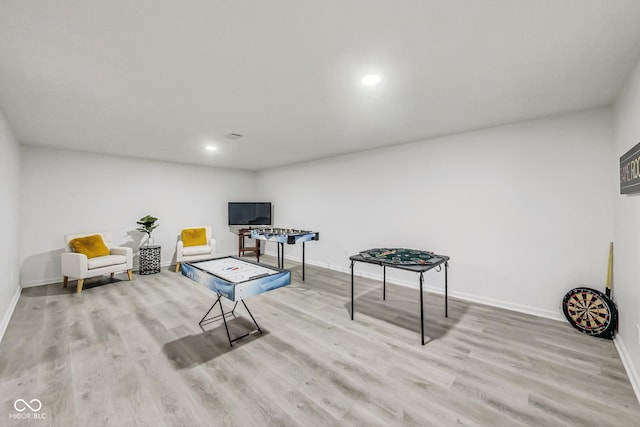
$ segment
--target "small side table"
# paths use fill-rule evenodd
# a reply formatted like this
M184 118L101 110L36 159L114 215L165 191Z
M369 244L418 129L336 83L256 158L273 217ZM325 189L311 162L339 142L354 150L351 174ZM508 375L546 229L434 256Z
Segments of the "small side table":
M143 246L139 248L139 262L140 260L139 273L141 275L145 275L158 273L160 272L161 258L161 246L157 245L158 246Z
M250 238L251 234L251 229L240 229L238 232L239 242L238 257L243 256L245 252L253 252L257 258L257 262L259 262L260 252L260 240L256 239L255 242L255 246L245 246L245 236Z

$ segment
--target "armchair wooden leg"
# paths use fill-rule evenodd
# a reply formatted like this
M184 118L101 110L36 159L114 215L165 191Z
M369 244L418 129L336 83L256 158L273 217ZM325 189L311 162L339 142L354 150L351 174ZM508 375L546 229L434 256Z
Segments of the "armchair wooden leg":
M175 271L177 274L180 270L181 263L179 262L176 263Z
M63 288L67 288L68 284L68 276L64 276L63 281Z
M127 270L127 274L128 274L129 281L132 281L132 270Z
M84 279L79 279L77 285L77 291L75 291L79 294L81 293L83 286Z

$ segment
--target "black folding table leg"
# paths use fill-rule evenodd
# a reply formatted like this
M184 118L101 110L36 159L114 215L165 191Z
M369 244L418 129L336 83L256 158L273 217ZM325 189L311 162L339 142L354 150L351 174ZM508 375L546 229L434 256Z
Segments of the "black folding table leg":
M216 304L221 303L220 299L221 297L219 294L217 299L202 318L199 323L199 325L203 325L202 324L205 320L207 316L213 309L216 305Z
M280 254L281 252L281 258L279 264L279 268L285 269L284 268L284 243L279 243L279 244L281 247Z
M262 333L262 331L252 314L248 308L244 300L241 300L242 303L249 314L256 327L258 332Z
M445 317L448 317L448 262L449 261L445 262Z
M383 266L383 300L386 300L386 266Z
M222 304L220 301L220 307L225 328L229 343L231 347L233 346L233 342L230 336L225 314L223 310Z
M277 256L278 268L280 268L280 244L281 243L277 242Z
M302 279L304 282L305 278L305 242L302 242Z
M231 314L232 314L235 319L236 317L234 313L235 310L238 304L238 302L236 301L230 313Z
M257 329L249 332L245 334L232 339L230 334L226 320L226 314L233 315L234 319L236 317L234 313L239 301L236 301L231 312L225 313L223 307L220 294L218 294L218 298L204 316L199 323L199 324L202 329L203 324L208 324L220 318L223 320L226 332L230 346L232 347L234 342L248 336L258 332L263 333L249 309L244 300L240 300L244 306L251 318ZM220 305L221 314L212 317L208 319L205 319L217 304L221 304Z
M232 339L231 338L227 329L227 334L229 338L230 346L233 346L233 342L237 341L248 336L252 335L256 333L262 333L262 331L249 309L244 300L240 300L244 306L251 318L257 329L252 331L250 331L240 336L238 336ZM225 320L225 328L227 328L226 322Z
M355 261L352 260L351 263L351 320L354 320L354 265Z
M420 315L421 329L422 345L425 345L424 334L424 324L423 303L423 274L421 271L420 276L420 311L421 311Z

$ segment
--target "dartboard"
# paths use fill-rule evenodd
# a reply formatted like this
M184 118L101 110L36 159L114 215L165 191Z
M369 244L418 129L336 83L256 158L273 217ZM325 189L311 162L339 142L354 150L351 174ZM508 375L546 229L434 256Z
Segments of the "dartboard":
M566 318L573 327L589 335L612 339L617 325L617 308L610 298L601 292L590 288L575 288L568 292L563 299L563 311Z

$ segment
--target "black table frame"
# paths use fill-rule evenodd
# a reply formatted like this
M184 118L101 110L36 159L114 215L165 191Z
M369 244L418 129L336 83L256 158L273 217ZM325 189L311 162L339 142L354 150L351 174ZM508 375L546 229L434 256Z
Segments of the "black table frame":
M284 269L284 242L274 242L278 244L278 256L277 254L278 262L278 267ZM304 282L305 278L305 243L307 243L303 241L302 244L302 279ZM291 244L293 243L289 243L287 244Z
M366 258L359 254L350 256L351 280L351 320L354 320L354 264L357 262L362 262L370 264L378 265L383 267L383 300L386 300L386 268L389 267L419 273L420 301L420 316L422 345L425 345L424 332L423 290L424 277L424 273L428 271L444 264L445 280L445 317L448 317L448 263L451 257L442 255L434 255L437 259L434 263L421 265L409 265L397 264L374 258Z
M278 268L284 269L284 248L285 242L274 241L278 245L277 247L278 251L277 256L278 264ZM305 245L306 241L302 241L302 281L306 280L305 279ZM288 236L286 243L291 245L296 243L295 236ZM310 241L319 241L319 233L315 231L315 237ZM260 256L260 252L258 250L257 257L257 262L259 263ZM272 240L265 240L265 251L266 249L266 243ZM261 239L255 239L258 240L263 240Z
M203 325L204 326L222 318L230 346L232 348L234 342L251 335L258 333L262 334L262 331L249 309L244 300L235 301L235 303L231 311L225 313L223 307L221 298L223 297L221 294L217 293L217 299L200 321L199 324L200 328L204 331ZM248 332L243 335L232 338L230 334L226 319L228 316L232 316L235 320L235 310L239 302L241 301L256 327L256 329ZM221 314L208 318L207 317L218 303L220 308Z

